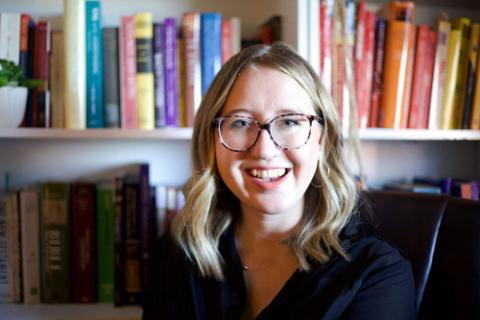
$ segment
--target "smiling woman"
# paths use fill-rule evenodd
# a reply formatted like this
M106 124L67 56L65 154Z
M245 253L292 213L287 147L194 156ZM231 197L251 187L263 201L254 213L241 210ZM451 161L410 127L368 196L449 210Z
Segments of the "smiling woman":
M334 105L310 66L290 48L281 43L270 46L260 45L247 48L229 60L218 74L204 98L196 116L192 144L193 173L185 188L186 203L180 215L175 219L171 233L160 239L158 258L159 266L152 270L153 281L144 306L144 319L411 319L415 318L413 279L410 264L393 248L369 234L356 212L357 194L353 180L343 161L341 132Z

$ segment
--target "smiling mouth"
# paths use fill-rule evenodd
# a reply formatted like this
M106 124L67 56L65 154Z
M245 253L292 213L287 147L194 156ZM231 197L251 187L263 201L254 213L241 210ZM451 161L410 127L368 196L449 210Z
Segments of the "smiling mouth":
M249 175L253 177L267 182L274 181L278 180L285 176L290 170L291 169L283 168L277 168L275 169L269 169L265 170L261 169L252 169L246 170Z

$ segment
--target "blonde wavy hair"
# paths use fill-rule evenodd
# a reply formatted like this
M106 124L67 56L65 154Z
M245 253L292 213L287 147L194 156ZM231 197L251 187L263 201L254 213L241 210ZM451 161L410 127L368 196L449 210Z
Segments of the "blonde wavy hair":
M296 255L302 269L309 270L312 262L326 263L334 251L348 259L339 239L340 233L354 213L357 200L357 193L354 181L346 167L342 153L342 133L335 106L311 66L292 49L285 44L277 43L270 46L264 45L256 45L245 49L230 59L219 72L203 99L195 118L191 149L193 172L184 189L186 201L182 211L175 219L172 226L172 235L190 260L197 266L202 276L223 279L224 271L224 262L219 251L219 239L226 229L234 224L240 212L238 199L226 188L217 170L216 166L213 122L220 112L225 103L231 89L242 70L257 65L269 67L281 71L293 78L303 87L310 97L318 115L324 117L324 126L320 144L320 157L315 175L306 191L304 199L305 203L303 218L296 234L288 243Z

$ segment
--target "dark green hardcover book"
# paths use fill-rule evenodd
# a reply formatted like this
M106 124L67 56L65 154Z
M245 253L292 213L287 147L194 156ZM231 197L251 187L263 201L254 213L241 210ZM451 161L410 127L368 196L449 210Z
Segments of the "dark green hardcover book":
M98 186L97 193L97 265L98 279L97 294L99 302L114 302L114 226L115 220L114 213L114 195L113 186L109 184L102 184Z
M42 280L42 303L71 303L71 230L69 210L69 185L65 183L46 183L42 185L41 235L41 258Z

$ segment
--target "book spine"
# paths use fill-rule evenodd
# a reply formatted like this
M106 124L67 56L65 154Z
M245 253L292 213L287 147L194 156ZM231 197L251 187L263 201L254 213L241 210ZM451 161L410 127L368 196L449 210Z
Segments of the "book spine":
M451 25L449 21L439 20L437 28L437 40L435 54L435 58L431 94L431 98L429 112L428 129L439 129L440 127L442 110L442 104L443 94L445 86L447 65L448 65L448 60L449 42Z
M461 39L461 32L458 30L452 29L450 33L448 55L448 60L446 74L445 87L442 99L442 108L440 128L443 129L454 129L454 99L456 82L459 70L459 62Z
M154 220L152 215L151 204L149 169L149 164L140 164L140 180L139 184L140 202L140 218L139 225L140 223L141 247L141 282L144 293L148 285L148 273L152 249L151 245L153 241L154 226Z
M177 31L176 20L173 18L168 18L164 20L164 30L163 45L164 59L165 89L166 126L179 127L178 102L178 78L177 35Z
M477 64L478 49L480 34L480 24L476 23L473 23L470 28L470 34L468 46L467 77L466 90L466 94L461 128L465 129L469 129L470 127L472 112L474 91L475 85L475 76L478 67Z
M21 231L22 259L23 293L23 299L25 304L35 304L40 303L40 236L39 232L40 228L40 218L39 195L37 191L29 190L20 192Z
M16 303L21 302L21 259L20 236L20 214L18 204L18 192L14 191L8 194L7 210L6 229L7 253L8 290L8 299L12 302Z
M50 106L49 101L49 65L50 43L51 30L50 29L50 21L42 21L37 24L35 29L34 50L34 54L33 77L43 81L42 85L38 87L34 90L32 105L33 106L32 115L33 117L32 126L37 127L49 127L49 119L48 115Z
M155 109L154 104L154 86L153 63L153 55L152 46L153 38L152 15L153 14L145 12L135 14L135 29L136 51L136 67L137 99L138 121L138 127L142 129L154 129L155 125L154 116Z
M63 79L64 71L64 56L63 52L64 48L64 40L62 31L52 31L51 36L51 43L50 68L50 96L51 100L50 109L50 122L52 128L65 128L64 116L65 114L65 106L63 98L64 83Z
M31 19L28 26L28 42L27 65L27 71L26 75L29 77L33 77L33 72L34 50L34 40L35 26L35 22ZM22 126L27 127L32 127L32 118L33 108L32 104L34 89L29 89L28 92L26 108L24 119Z
M136 57L135 28L135 20L133 16L125 16L121 18L120 35L120 46L119 50L120 56L120 82L121 106L122 128L131 129L138 128L137 94L136 72L137 74Z
M206 93L217 72L221 69L221 14L217 13L201 13L201 25L200 29L201 35L201 78L202 96Z
M460 49L458 67L458 71L456 79L456 83L454 93L454 102L453 119L452 128L456 129L460 129L462 125L466 95L466 89L468 78L468 62L469 58L468 53L468 46L470 27L470 20L466 18L459 18L455 24L455 28L461 32Z
M97 267L98 273L97 290L98 302L114 302L114 272L115 268L114 263L114 256L115 252L114 241L115 236L114 195L113 187L109 186L99 186L97 193Z
M427 67L426 65L431 57L427 57L427 50L429 38L429 30L427 25L419 25L417 29L416 47L415 60L413 78L413 84L412 95L409 116L408 128L426 128L426 124L424 124L428 110L425 110L426 106L426 97L427 95L425 83L423 79L427 72Z
M343 98L345 83L345 52L343 28L341 14L342 9L338 8L345 5L335 0L334 5L333 15L332 50L332 96L343 128L348 128L350 120L349 104Z
M409 57L413 51L411 47L414 37L414 28L413 24L414 6L412 2L396 2L391 3L389 14L391 18L388 20L387 33L385 47L385 55L383 77L383 90L380 108L380 126L388 128L403 128L405 120L405 98L408 94L408 75L410 61Z
M86 79L85 68L86 62L85 51L85 5L84 0L63 0L64 7L63 24L65 52L64 61L65 82L64 87L65 117L65 124L68 129L86 129Z
M19 56L19 65L24 75L28 75L28 59L29 41L28 36L29 38L29 26L31 18L28 14L21 14L20 23L20 33Z
M96 264L95 239L95 185L91 183L74 183L72 186L72 240L73 266L72 270L74 275L73 280L73 302L78 303L91 303L96 301L96 285L95 268Z
M71 296L71 245L70 241L71 231L71 226L68 207L69 207L69 185L62 183L47 183L42 186L41 239L42 303L68 303L72 301Z
M162 23L153 23L153 58L154 78L155 100L155 127L158 128L166 126L166 118L165 95L165 76L164 69L163 36L164 28Z
M381 18L377 18L375 27L374 56L373 68L372 81L372 88L371 101L369 123L369 127L379 127L379 107L381 99L383 83L382 84L383 72L384 52L385 46L386 24L386 20Z
M221 31L221 36L222 44L221 42L222 61L222 65L226 63L232 56L232 31L231 20L227 19L223 19L225 20L222 20Z
M142 291L141 278L141 242L139 216L139 184L136 182L125 182L124 188L125 210L124 222L125 232L125 292L126 304L140 304L140 295Z
M104 128L104 123L103 72L103 58L102 60L103 45L101 16L101 4L100 0L86 0L85 2L86 52L86 104L87 128Z
M182 26L182 31L184 39L184 50L185 66L184 70L185 92L185 125L189 127L193 126L195 112L198 108L200 104L202 94L201 89L200 36L200 13L188 13L183 15Z
M0 13L0 59L3 59L11 61L17 65L19 64L20 46L20 25L21 15L17 13Z
M322 83L325 87L328 93L332 95L332 72L333 38L333 7L334 5L333 0L322 0L320 4L320 74L320 78Z
M10 302L8 299L8 282L7 259L7 242L6 238L7 232L7 205L8 199L6 195L0 195L0 302Z
M471 121L470 125L470 129L476 130L480 130L480 66L480 54L478 54L477 61L477 69L475 77L475 86L473 96L474 94L472 109Z
M183 37L180 31L180 34L177 40L177 75L176 80L177 78L178 95L177 93L178 101L178 127L185 127L186 120L185 117L185 98L184 100L185 84L183 75L184 73L184 41Z
M232 55L234 55L240 52L241 50L241 22L240 18L236 17L233 17L230 19L231 23L231 33L232 37L231 38L232 42L231 46L232 50Z
M114 217L115 225L114 236L115 234L114 243L115 252L114 259L114 264L115 268L114 275L114 302L115 306L121 306L126 303L125 292L125 253L124 212L124 203L123 190L124 186L123 179L117 176L114 181Z
M120 128L120 107L119 84L119 32L117 27L108 27L103 29L103 71L104 79L103 83L104 97L104 106L105 126L108 128Z

